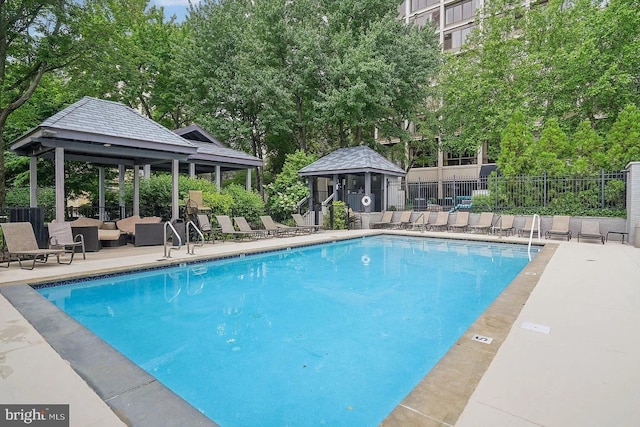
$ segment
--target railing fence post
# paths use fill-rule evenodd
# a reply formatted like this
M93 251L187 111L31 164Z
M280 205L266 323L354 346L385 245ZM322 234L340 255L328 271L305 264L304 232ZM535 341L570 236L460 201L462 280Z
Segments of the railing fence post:
M605 207L605 173L604 169L601 169L601 208L604 209Z
M543 207L546 207L547 205L547 175L546 170L543 174Z

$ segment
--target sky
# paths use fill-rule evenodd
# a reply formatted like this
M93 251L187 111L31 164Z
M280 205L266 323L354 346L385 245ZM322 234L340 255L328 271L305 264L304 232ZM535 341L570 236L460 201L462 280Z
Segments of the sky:
M167 18L175 14L177 16L177 20L180 22L184 21L186 15L189 8L189 0L151 0L150 3L151 4L164 7L165 17ZM200 0L191 0L191 3L196 4L200 2Z

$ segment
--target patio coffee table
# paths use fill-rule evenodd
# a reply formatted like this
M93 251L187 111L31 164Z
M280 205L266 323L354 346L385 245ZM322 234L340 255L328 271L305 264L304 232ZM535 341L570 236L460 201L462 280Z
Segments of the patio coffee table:
M606 241L608 241L609 235L610 234L618 234L622 236L621 244L624 244L626 238L628 242L628 234L630 233L619 231L609 231L607 232Z

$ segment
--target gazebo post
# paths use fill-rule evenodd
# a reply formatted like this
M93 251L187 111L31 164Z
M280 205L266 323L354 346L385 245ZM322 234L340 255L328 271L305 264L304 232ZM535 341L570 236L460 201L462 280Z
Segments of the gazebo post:
M246 190L249 191L251 190L251 169L247 169L246 180Z
M105 222L105 212L104 181L104 166L99 166L98 169L98 218Z
M177 220L179 217L178 195L179 181L178 183L179 169L179 160L175 159L172 162L172 220Z
M312 177L307 177L307 184L309 191L310 196L307 203L308 203L308 210L309 212L313 212L313 205L314 199L313 201L314 191L314 178ZM314 224L316 224L315 219L315 214L314 217Z
M38 158L35 156L31 156L30 159L29 175L30 179L30 207L37 207L37 164Z
M371 197L371 172L367 171L366 173L365 171L365 187L364 191L367 196ZM365 213L370 213L371 211L371 205L367 205L369 206L365 206Z
M125 198L125 165L121 164L118 165L119 193L119 204L120 210L119 219L123 219L126 217Z
M64 188L65 181L64 176L64 148L60 147L56 147L54 150L55 186L56 212L56 222L63 222L65 219L65 210L66 204Z
M384 207L389 206L388 199L388 178L386 174L383 174L382 177L381 187L382 195L382 206Z
M139 184L140 180L139 165L134 165L133 198L133 215L139 215Z
M192 178L196 178L196 167L195 163L189 163L189 177Z
M221 189L221 169L220 165L216 165L215 168L215 183L219 192Z
M150 178L151 170L151 165L149 164L147 164L143 166L143 177L144 179L148 179Z

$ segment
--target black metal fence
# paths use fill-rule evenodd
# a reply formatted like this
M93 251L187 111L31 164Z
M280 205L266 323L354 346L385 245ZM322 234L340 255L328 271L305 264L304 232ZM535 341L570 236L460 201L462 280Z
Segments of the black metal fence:
M40 207L31 208L29 207L8 207L4 208L0 208L0 222L30 222L32 225L34 230L34 234L40 248L46 248L48 243L48 231L45 224L45 210ZM0 248L4 249L4 242L0 235Z
M479 178L454 178L440 182L436 181L407 182L389 181L387 209L408 210L426 210L438 206L444 209L449 209L460 205L473 198L475 205L479 203L484 207L495 210L518 209L537 209L541 208L595 210L609 209L614 210L626 210L627 172L602 172L596 175L552 177L545 174L541 176L495 177Z

